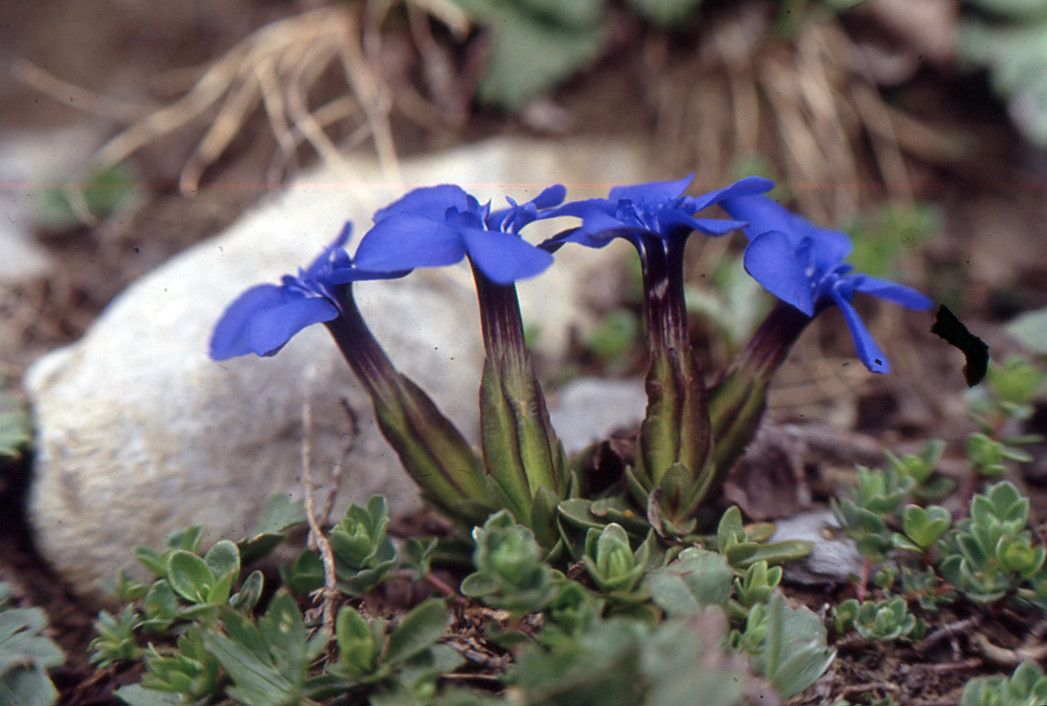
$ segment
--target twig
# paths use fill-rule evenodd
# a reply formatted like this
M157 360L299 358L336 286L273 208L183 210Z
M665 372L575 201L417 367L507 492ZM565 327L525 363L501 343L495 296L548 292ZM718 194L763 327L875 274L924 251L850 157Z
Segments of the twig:
M988 637L980 633L973 633L973 640L975 644L985 657L997 665L1011 667L1026 661L1040 661L1047 657L1047 644L1038 644L1034 645L1024 644L1020 647L1013 649L1002 647L991 642Z
M843 687L838 695L841 697L856 693L862 693L875 690L883 690L895 693L899 692L900 688L897 684L890 682L877 681L851 685Z
M14 78L54 100L92 114L121 121L134 121L155 108L150 105L140 105L96 93L62 80L45 69L23 59L17 59L10 68Z
M247 65L238 77L239 85L230 92L209 129L198 145L196 150L184 166L179 181L179 189L184 194L195 193L199 188L199 183L205 169L211 164L225 151L261 98L257 76L250 72L251 67Z
M392 102L387 88L373 73L364 57L355 29L355 23L347 19L347 28L342 33L338 54L347 79L363 108L372 132L375 148L385 178L398 183L402 181L399 162L396 152L389 117Z
M311 467L312 406L308 399L303 403L302 416L302 435L301 458L303 477L303 483L305 487L305 509L310 530L310 544L314 544L320 552L324 568L323 607L323 628L326 632L329 640L334 636L335 602L338 596L335 562L331 546L317 519L313 502L314 486Z
M974 669L983 665L985 661L978 657L973 657L966 659L943 663L919 664L914 666L924 671L936 673L941 673Z
M469 602L462 596L451 586L431 573L426 573L421 579L427 583L439 592L448 597L454 599L455 602L463 605ZM417 580L417 574L413 569L397 569L388 574L389 577L407 579L413 581Z
M975 616L946 624L933 631L920 641L914 645L914 649L918 652L924 652L946 638L958 635L967 630L977 627L982 621L982 616Z
M440 675L440 679L448 681L474 681L488 683L499 683L503 680L503 675L475 673L471 674L467 673L448 673Z

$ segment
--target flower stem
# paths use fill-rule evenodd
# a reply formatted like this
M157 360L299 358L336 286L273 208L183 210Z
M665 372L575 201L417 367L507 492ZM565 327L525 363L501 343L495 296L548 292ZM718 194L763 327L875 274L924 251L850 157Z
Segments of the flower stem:
M515 286L495 284L474 266L473 271L477 292L486 356L480 390L482 445L487 469L505 496L506 504L520 523L530 525L537 518L533 504L543 486L557 498L563 498L566 492L566 463L562 446L552 428L544 396L535 373L532 358L524 342L524 333ZM532 527L541 541L548 528Z
M412 381L398 372L367 326L357 307L349 285L342 285L338 298L341 315L326 324L341 352L371 397L380 429L428 500L454 519L469 524L481 523L495 507L485 480L481 462L464 437L428 396Z
M715 473L712 488L718 487L734 464L741 456L756 431L766 407L766 395L771 380L795 342L813 319L789 304L780 301L766 317L743 350L715 387L711 390L709 407L713 433L716 443L714 457Z
M665 241L654 237L636 243L642 262L645 294L644 314L648 335L650 366L646 380L648 403L645 419L641 427L638 475L645 486L655 487L672 464L683 464L695 479L704 471L711 453L711 435L703 375L690 343L683 289L683 239Z

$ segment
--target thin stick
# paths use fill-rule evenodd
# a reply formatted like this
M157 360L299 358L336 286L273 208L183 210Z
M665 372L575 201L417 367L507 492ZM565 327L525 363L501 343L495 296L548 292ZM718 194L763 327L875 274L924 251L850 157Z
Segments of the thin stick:
M324 568L323 607L323 627L327 634L329 640L334 636L335 602L338 596L335 562L331 546L317 519L313 502L314 486L312 475L311 440L313 426L311 402L307 399L303 404L302 413L302 435L301 458L303 477L303 483L305 487L305 509L310 530L310 544L314 544L320 552Z
M1026 661L1039 661L1047 657L1047 644L1030 645L1026 644L1015 649L1005 648L993 643L984 635L980 633L974 633L972 637L977 647L987 659L998 665L1011 667Z
M929 664L920 664L915 666L925 671L936 673L944 673L954 671L963 671L977 668L984 664L984 660L978 657L970 658L952 662Z
M149 105L140 105L96 93L70 83L59 78L45 69L23 59L18 59L12 64L11 73L15 79L56 101L66 105L71 105L81 111L124 122L136 121L156 107Z
M345 74L349 84L362 106L370 126L378 159L386 179L398 183L402 181L399 161L396 152L389 117L392 102L389 96L388 88L372 72L363 54L356 31L356 24L348 13L338 53Z
M979 625L982 620L981 616L975 616L946 624L928 634L926 637L914 645L914 649L918 652L923 652L945 639L962 633Z
M859 684L849 685L840 690L839 696L844 696L856 693L862 693L875 690L883 690L895 693L901 690L897 684L890 682L878 681Z
M194 153L184 166L179 181L179 188L182 194L192 194L199 190L199 183L205 169L221 156L241 128L261 97L257 77L250 72L250 67L245 65L245 69L238 77L239 84L235 89L231 89L211 126L197 147Z

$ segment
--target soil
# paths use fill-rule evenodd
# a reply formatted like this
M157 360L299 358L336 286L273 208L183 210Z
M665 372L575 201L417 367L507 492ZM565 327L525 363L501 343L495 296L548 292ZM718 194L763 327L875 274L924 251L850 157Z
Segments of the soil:
M1047 158L1020 140L988 91L984 79L925 64L901 84L881 90L886 99L936 136L962 135L968 150L959 158L944 158L935 140L900 151L909 177L904 188L884 177L870 133L859 125L845 141L863 186L843 199L832 186L810 184L797 198L833 218L907 195L936 202L946 214L943 232L907 262L907 280L931 288L991 345L997 359L1014 348L999 325L1023 310L1047 306L1047 248L1030 247L1030 237L1043 241L1047 202L1031 185L1044 182ZM399 154L404 156L500 133L614 135L644 141L671 174L700 166L703 183L729 178L735 148L748 138L732 133L733 118L723 102L693 97L719 95L737 80L761 81L761 67L790 65L785 44L764 51L749 73L734 70L702 28L673 35L657 33L616 10L610 47L601 61L516 117L463 102L445 109L444 121L427 127L398 109L390 119ZM19 375L45 352L78 339L105 305L129 282L194 243L221 231L267 192L230 186L261 181L277 145L259 113L245 123L240 136L205 173L202 188L192 196L178 192L178 175L207 125L204 119L149 144L132 159L147 187L147 197L131 214L59 233L37 232L37 239L58 264L53 276L14 286L0 284L0 369L17 392ZM935 436L956 442L972 429L963 412L961 356L926 333L930 321L878 313L875 324L899 351L896 376L871 380L848 366L851 344L833 325L816 326L786 365L771 401L773 422L832 429L825 454L810 449L796 470L769 482L762 474L739 475L734 482L756 509L774 505L775 493L793 493L798 473L810 492L787 507L796 510L826 501L847 479L855 457L884 448L904 450ZM129 102L168 101L155 79L188 66L203 67L259 26L324 3L310 1L236 0L158 4L124 0L58 0L47 4L0 3L0 59L24 58L75 85ZM70 658L54 676L65 704L110 704L113 686L135 680L134 674L112 670L96 672L87 661L93 609L79 604L35 552L22 510L32 462L30 457L0 469L0 501L5 525L0 537L0 581L11 583L15 603L44 607L51 621L50 632ZM831 703L842 696L858 702L889 696L902 704L954 704L965 681L977 673L999 670L963 636L952 636L921 652L876 644L840 645L840 660L801 703ZM0 82L0 134L89 123L103 135L115 134L121 121L90 114L16 81ZM383 66L393 91L429 92L412 38L396 23L383 34ZM799 186L804 176L772 111L764 107L751 146ZM712 3L704 25L728 30L755 10ZM478 656L499 667L501 654L483 646L478 617L462 616L460 639L476 641ZM447 53L460 66L465 96L479 38ZM1043 477L1013 475L1036 500L1047 501ZM791 595L816 609L844 595L795 591ZM415 599L395 587L380 599L391 612ZM316 104L339 89L333 79L317 83ZM1029 424L1029 431L1047 431L1046 407ZM577 366L599 372L601 365L579 350ZM1033 502L1036 524L1047 521L1047 502ZM426 518L404 518L400 529L430 525ZM694 256L699 264L718 254L715 250ZM302 149L300 167L316 159ZM942 616L942 624L969 616Z

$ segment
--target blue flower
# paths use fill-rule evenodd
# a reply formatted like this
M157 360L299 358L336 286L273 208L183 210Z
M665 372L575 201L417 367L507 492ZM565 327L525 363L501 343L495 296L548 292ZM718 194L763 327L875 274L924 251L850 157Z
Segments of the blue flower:
M313 324L331 321L341 314L345 295L341 286L356 281L402 277L406 272L375 272L357 268L344 248L351 234L351 223L346 223L338 237L304 270L299 269L298 275L283 275L280 285L262 284L248 289L227 308L215 328L210 343L209 355L213 360L222 360L252 353L261 356L274 356L296 333Z
M758 177L746 177L730 185L696 197L683 194L695 176L691 174L679 180L613 187L608 198L598 198L572 202L543 213L541 217L575 216L582 219L581 227L559 234L542 245L553 251L564 243L571 242L595 248L602 248L615 238L622 237L641 247L643 240L652 235L666 241L681 241L694 231L718 237L743 226L742 222L721 219L697 218L695 214L726 199L763 193L774 187L773 181Z
M744 230L750 241L744 255L745 269L765 288L780 299L810 316L833 303L841 310L848 326L859 358L871 372L886 373L891 370L887 359L865 326L851 302L857 291L913 309L927 309L933 304L931 300L915 290L895 283L852 271L852 266L844 262L853 247L847 234L817 227L765 196L726 199L721 205L731 216L748 222Z
M374 271L387 271L454 264L467 257L480 272L496 284L505 285L540 274L553 262L551 254L528 243L519 236L520 229L538 218L541 211L561 203L565 195L565 188L559 184L549 187L531 201L521 204L509 199L510 208L492 211L490 203L482 205L476 199L454 184L416 189L374 215L375 224L362 240L356 254L359 267Z

